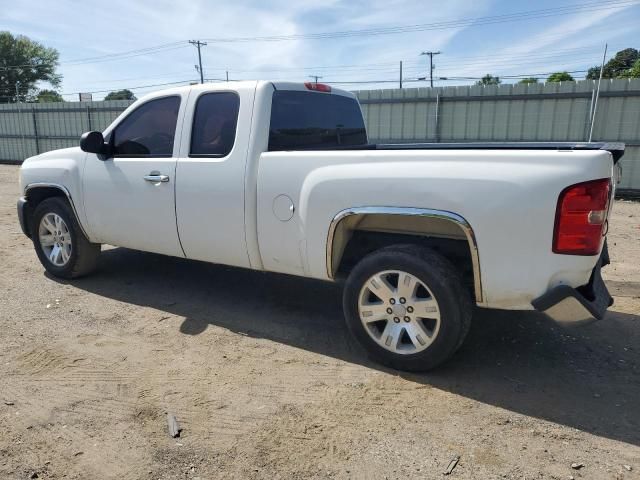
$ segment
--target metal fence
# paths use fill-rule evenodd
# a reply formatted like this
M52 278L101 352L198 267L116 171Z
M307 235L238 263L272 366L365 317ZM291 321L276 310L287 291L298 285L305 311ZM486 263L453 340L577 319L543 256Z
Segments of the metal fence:
M397 89L357 91L357 95L362 105L370 140L374 142L396 142L551 141L584 141L588 138L596 85L594 81L559 83ZM87 130L103 130L131 101L108 101L104 102L73 102L42 104L0 104L0 161L20 162L25 158L50 150L78 145L79 136ZM597 106L593 136L593 141L623 141L628 145L622 162L623 176L621 188L640 190L640 79L603 81Z
M103 130L125 109L133 102L126 100L89 102L70 102L35 104L0 104L0 161L9 162L20 162L24 159L37 154L56 149L77 146L82 133L91 130Z
M445 87L434 88L374 90L356 92L362 105L370 141L387 143L422 142L559 141L584 141L588 139L597 83L593 81L559 83ZM620 141L626 143L627 148L622 161L623 177L620 188L640 190L640 79L624 80L603 80L597 105L592 141Z

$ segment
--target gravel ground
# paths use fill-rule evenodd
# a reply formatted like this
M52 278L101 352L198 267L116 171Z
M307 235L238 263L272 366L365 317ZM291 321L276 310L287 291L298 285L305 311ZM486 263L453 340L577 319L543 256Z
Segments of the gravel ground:
M453 458L461 457L449 478L468 479L631 479L640 477L640 203L616 202L609 235L612 264L604 272L616 301L605 320L576 330L562 330L537 313L478 311L466 343L453 360L433 373L421 375L399 373L372 364L348 340L341 314L340 291L335 285L278 275L258 273L115 248L103 250L98 273L70 283L46 276L28 240L21 234L15 213L18 168L0 165L0 245L2 253L0 329L0 479L52 479L369 478L441 478ZM167 412L174 413L183 430L179 439L167 434Z

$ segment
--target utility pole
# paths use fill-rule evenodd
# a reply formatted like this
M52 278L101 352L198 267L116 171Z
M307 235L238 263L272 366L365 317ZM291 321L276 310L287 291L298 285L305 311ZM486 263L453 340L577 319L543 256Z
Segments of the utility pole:
M399 66L400 66L399 73L399 88L402 89L403 87L403 63L401 60Z
M605 44L604 53L598 81L594 104L593 109L593 115L591 119L590 131L589 133L588 142L592 142L592 138L595 121L597 109L601 81L603 76L603 72L605 64L608 45L609 44Z
M229 81L229 77L228 70L226 72L226 82L227 82Z
M319 79L323 78L322 76L312 75L309 76L309 77L314 79L314 83L317 84Z
M423 52L419 55L428 55L430 59L430 66L429 73L430 83L430 87L433 87L433 72L434 68L433 61L433 56L436 55L441 54L440 50L436 52L430 51L425 51L427 52Z
M204 78L202 66L201 52L201 48L202 46L206 46L207 44L206 42L202 42L198 40L190 40L189 43L197 47L198 53L198 58L199 66L198 70L200 74L200 83L204 83Z

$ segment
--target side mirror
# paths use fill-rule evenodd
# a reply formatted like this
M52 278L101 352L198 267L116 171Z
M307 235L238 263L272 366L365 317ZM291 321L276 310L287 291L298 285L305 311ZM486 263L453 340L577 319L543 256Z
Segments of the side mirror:
M108 145L105 145L104 138L101 132L97 131L92 131L84 133L81 137L80 142L80 147L83 151L88 153L103 154L107 153L108 149Z

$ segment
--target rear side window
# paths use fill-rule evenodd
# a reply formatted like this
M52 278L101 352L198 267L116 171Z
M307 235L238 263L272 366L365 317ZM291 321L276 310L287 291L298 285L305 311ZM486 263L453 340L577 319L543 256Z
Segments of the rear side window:
M239 107L239 98L237 94L230 92L217 92L202 95L197 101L193 123L190 152L190 156L224 157L230 153L234 145Z
M314 92L281 90L273 92L269 140L269 151L286 150L321 149L355 145L365 145L367 141L366 132L360 108L356 100L345 96Z
M153 157L172 157L178 113L180 105L180 97L172 96L148 101L129 114L114 130L109 140L114 147L114 156Z

